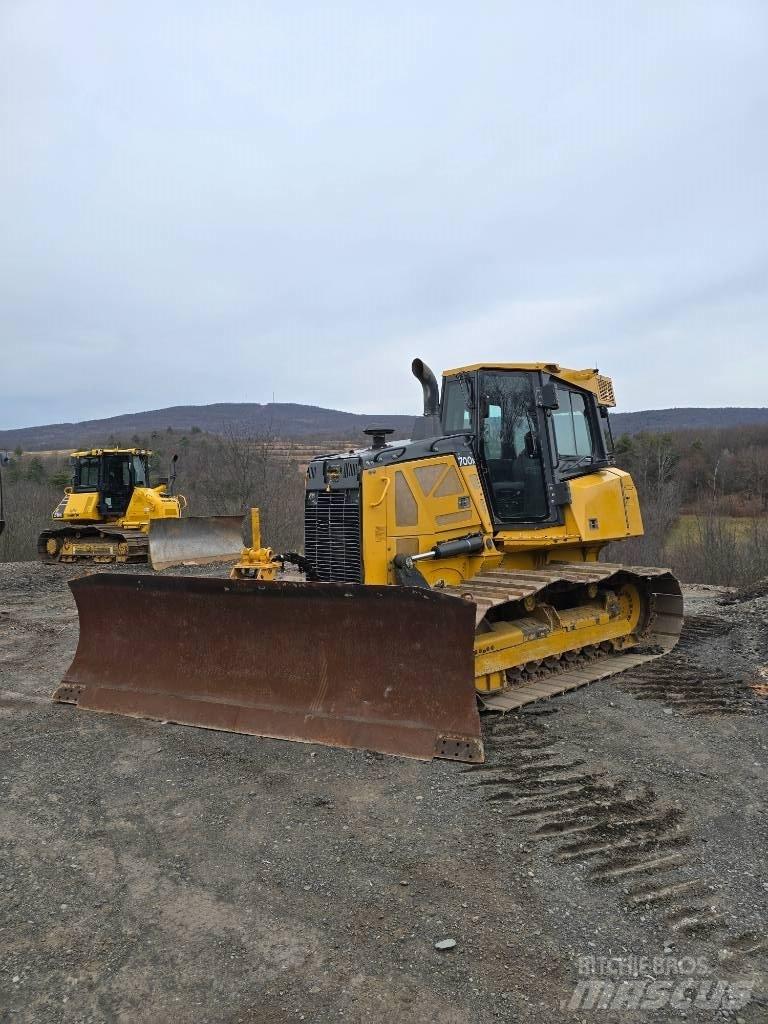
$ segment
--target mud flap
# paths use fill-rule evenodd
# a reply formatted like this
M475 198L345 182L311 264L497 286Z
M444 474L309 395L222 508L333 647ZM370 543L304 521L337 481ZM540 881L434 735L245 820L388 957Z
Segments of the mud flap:
M176 565L185 564L199 565L219 561L236 560L244 548L243 531L243 516L188 517L150 520L149 535L149 561L156 571Z
M80 635L75 658L52 699L76 704L81 708L248 734L376 751L422 759L441 757L474 762L484 760L473 675L474 606L470 602L418 588L381 586L98 574L69 582L80 614Z

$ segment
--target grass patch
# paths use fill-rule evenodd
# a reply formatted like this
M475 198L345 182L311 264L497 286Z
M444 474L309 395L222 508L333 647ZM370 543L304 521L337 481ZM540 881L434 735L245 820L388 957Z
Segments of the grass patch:
M768 576L768 517L735 517L706 514L680 516L670 533L665 552L668 561L683 581L706 583L728 586L742 586L749 585Z
M701 516L690 513L684 513L679 516L677 521L671 531L668 542L671 547L680 542L698 537L700 533ZM715 517L719 523L719 528L737 538L744 538L749 537L756 523L765 522L767 517L740 517L720 515Z

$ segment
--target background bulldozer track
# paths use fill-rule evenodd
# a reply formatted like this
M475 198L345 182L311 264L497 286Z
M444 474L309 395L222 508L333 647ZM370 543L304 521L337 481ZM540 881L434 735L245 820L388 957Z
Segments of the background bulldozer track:
M765 1020L768 985L768 878L765 874L766 665L768 596L721 605L717 589L686 589L688 621L678 649L667 658L503 718L484 715L488 762L477 768L441 761L427 763L79 712L47 702L75 649L78 619L66 583L78 570L13 562L0 570L0 1021L281 1022L285 1021L544 1022L581 1018L561 1013L578 980L578 956L703 956L715 977L755 976L756 998L737 1014L745 1022ZM600 1020L649 1021L640 1011L600 1012ZM448 936L458 944L442 954L433 943ZM712 1022L711 1012L692 1010L687 1020ZM226 575L226 566L187 572Z

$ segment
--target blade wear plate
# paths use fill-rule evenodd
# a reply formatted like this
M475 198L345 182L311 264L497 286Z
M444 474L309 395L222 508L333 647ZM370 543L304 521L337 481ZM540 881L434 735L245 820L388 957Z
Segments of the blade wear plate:
M483 760L480 726L473 681L474 606L467 601L416 588L313 583L262 582L194 577L153 577L101 573L69 582L80 614L80 635L75 658L53 698L83 708L262 736L366 749L424 759L436 756L473 761ZM141 654L137 657L136 638L141 638Z
M153 568L159 570L184 563L199 564L237 559L243 548L243 515L223 516L172 518L151 520L149 531L149 556Z

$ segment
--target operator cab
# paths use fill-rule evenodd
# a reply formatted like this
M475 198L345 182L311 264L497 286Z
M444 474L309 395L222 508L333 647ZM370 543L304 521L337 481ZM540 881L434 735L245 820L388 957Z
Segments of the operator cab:
M609 380L592 371L568 371L552 364L529 364L530 367L480 366L445 373L440 406L441 429L445 435L472 434L483 486L497 526L510 528L562 521L562 506L570 502L568 481L578 476L593 473L612 464L610 435L606 406L614 402ZM598 391L603 386L602 405Z
M73 481L72 488L75 493L98 492L99 496L98 510L103 517L118 518L125 515L135 487L149 487L149 452L138 450L108 450L100 449L72 455Z

